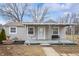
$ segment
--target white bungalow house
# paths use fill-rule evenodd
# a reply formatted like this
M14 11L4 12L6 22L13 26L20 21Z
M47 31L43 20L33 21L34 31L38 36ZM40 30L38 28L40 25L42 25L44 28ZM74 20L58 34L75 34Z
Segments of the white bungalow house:
M33 39L40 40L47 40L45 39L51 40L55 38L64 38L66 30L66 27L74 24L61 23L57 23L53 21L50 20L45 22L40 23L30 22L21 22L23 23L17 22L9 22L4 25L4 30L5 28L6 35L11 37L11 39L18 38L18 40L20 40L24 41L30 39L35 40Z

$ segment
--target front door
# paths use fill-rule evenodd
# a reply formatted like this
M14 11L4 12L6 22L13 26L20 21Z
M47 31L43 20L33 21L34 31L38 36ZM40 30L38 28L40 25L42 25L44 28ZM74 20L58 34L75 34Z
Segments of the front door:
M38 27L38 39L45 39L45 28L43 27Z

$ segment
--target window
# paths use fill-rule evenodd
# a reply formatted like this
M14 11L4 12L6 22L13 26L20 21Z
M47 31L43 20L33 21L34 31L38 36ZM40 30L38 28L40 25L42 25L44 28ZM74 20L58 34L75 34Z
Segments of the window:
M76 18L79 18L79 14L77 12L76 14Z
M34 27L28 27L28 33L29 35L33 35L34 33Z
M58 27L53 27L53 33L54 35L58 35Z
M10 30L10 34L16 34L16 27L11 27Z

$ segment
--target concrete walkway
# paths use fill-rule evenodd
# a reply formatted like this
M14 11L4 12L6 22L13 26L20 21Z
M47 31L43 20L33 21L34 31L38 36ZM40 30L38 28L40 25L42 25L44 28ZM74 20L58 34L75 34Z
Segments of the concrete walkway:
M51 47L42 47L43 50L47 56L59 56L59 54Z
M63 54L59 54L51 47L42 47L42 48L44 52L47 56L79 56L79 54L75 54L75 53L73 54L69 53L71 54L67 54L63 53L65 54L61 53Z

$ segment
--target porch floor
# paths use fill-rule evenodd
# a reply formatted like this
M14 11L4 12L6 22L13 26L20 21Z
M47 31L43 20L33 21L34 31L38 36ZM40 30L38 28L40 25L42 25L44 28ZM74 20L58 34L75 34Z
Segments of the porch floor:
M28 39L30 40L25 40L25 44L76 44L76 42L71 41L67 39L55 39L49 40L51 39L44 39L46 40L42 39L44 40L40 39L41 40L33 39Z

